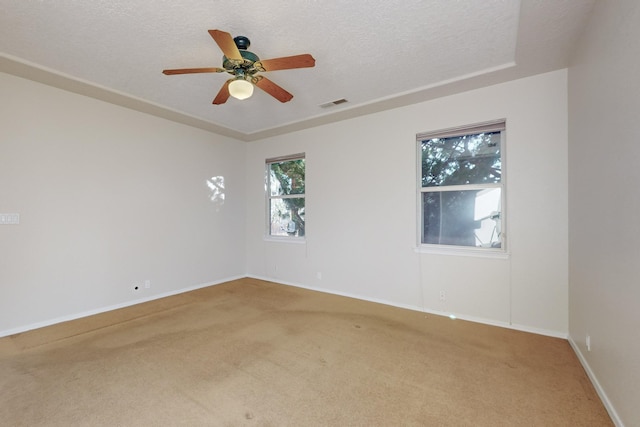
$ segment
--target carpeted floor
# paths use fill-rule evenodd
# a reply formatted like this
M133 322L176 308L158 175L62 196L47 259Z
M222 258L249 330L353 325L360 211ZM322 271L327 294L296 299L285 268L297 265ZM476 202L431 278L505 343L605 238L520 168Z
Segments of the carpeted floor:
M608 426L613 425L573 351L565 340L467 322L251 279L241 280L0 339L0 425L12 426L434 426Z

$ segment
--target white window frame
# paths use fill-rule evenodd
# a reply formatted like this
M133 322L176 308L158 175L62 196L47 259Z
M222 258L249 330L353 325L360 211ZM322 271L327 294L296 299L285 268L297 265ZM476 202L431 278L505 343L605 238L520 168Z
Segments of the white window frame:
M506 119L492 121L435 131L416 134L417 174L417 252L424 253L495 258L507 258L509 254L507 242L506 166ZM479 190L489 188L501 188L501 213L500 218L501 238L501 248L494 248L450 245L427 243L422 242L424 222L423 193L429 192ZM422 141L435 138L444 138L476 134L484 132L494 132L501 131L500 147L501 171L500 182L491 184L473 184L453 185L437 187L422 187Z
M306 243L306 156L304 152L295 154L265 159L265 230L264 239L271 241L291 243ZM286 199L288 198L300 198L305 199L305 236L294 236L272 235L271 232L271 200L276 199ZM271 195L271 184L270 165L274 163L278 163L300 159L305 160L305 193L286 195Z

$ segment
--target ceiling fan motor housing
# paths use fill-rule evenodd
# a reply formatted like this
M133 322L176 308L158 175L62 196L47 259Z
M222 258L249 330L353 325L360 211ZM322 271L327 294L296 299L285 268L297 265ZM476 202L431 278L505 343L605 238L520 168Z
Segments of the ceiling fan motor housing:
M223 67L227 70L234 70L240 68L247 70L251 68L255 62L259 61L259 57L252 52L245 50L240 50L240 54L244 60L241 62L234 60L230 59L223 55Z

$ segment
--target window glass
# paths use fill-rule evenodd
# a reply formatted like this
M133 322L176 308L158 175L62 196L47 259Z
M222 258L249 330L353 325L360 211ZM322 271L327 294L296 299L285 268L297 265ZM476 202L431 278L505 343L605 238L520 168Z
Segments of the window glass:
M422 243L429 244L501 248L501 188L493 189L453 191L427 192L422 193L423 219L424 223L423 230Z
M287 161L275 162L269 164L270 182L270 190L272 196L281 195L304 194L305 190L305 159L296 159Z
M503 209L504 189L502 148L503 150L505 122L501 121L450 130L440 131L418 136L417 140L420 159L419 166L421 219L420 242L424 245L438 245L500 249L504 248L504 220Z
M492 183L500 182L501 174L501 132L489 132L480 134L443 138L433 138L421 141L422 157L422 187L450 185Z
M305 198L295 198L279 199L275 198L270 200L270 235L275 236L304 236L305 212Z
M267 161L267 196L268 202L267 207L268 227L267 234L271 236L288 237L305 237L305 161L304 154L291 156Z

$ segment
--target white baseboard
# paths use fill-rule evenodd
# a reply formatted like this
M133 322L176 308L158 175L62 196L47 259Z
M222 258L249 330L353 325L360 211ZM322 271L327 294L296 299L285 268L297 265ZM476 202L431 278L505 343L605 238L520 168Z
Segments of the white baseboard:
M591 368L579 347L569 334L568 340L570 344L587 374L596 391L603 403L612 420L616 427L624 427L624 425L608 397Z
M108 306L34 323L6 330L0 331L0 338L19 333L85 317L110 311L150 301L195 290L246 277L273 282L285 285L322 292L402 308L447 317L454 316L459 319L495 326L559 338L567 339L568 335L563 332L535 328L523 325L516 325L505 322L453 313L427 309L416 305L399 304L391 301L347 293L325 288L307 286L302 284L283 281L279 279L254 275L240 275L176 290Z
M8 330L0 331L0 338L7 336L25 332L36 329L64 322L78 319L118 309L175 295L207 287L247 277L243 275L241 276L236 276L215 281L196 285L143 298L127 301L122 303L85 311L65 316L63 316L14 328Z
M412 305L400 304L386 300L366 297L365 296L346 293L324 288L307 286L301 284L283 281L279 279L253 275L248 275L247 277L310 290L362 300L426 313L447 317L455 316L458 319L510 329L558 338L567 339L569 335L565 332L543 329L522 325L512 324L505 322L489 319L465 315L463 314L426 309L416 305Z

